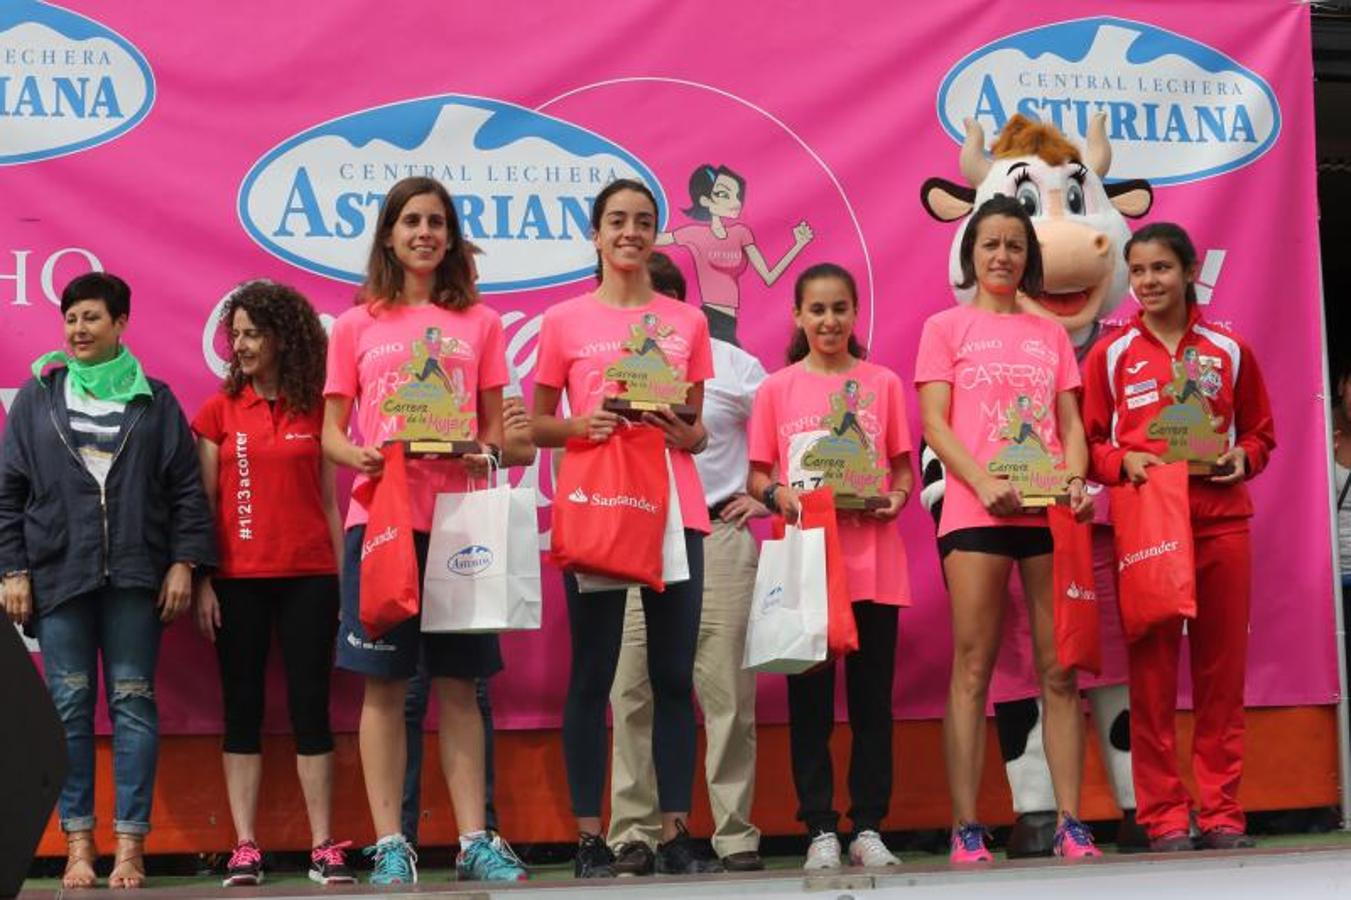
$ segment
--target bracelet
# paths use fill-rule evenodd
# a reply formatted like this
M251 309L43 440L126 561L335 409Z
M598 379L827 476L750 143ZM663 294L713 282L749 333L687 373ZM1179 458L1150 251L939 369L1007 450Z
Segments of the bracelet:
M889 492L891 494L903 493L904 495L901 504L903 507L911 495L911 493L909 489L903 487L901 488L897 488Z
M5 579L21 577L30 577L30 570L25 568L26 569L17 569L8 571L3 574L3 578Z
M697 455L701 453L707 448L709 441L709 435L706 429L697 443L689 448L688 452L692 455Z

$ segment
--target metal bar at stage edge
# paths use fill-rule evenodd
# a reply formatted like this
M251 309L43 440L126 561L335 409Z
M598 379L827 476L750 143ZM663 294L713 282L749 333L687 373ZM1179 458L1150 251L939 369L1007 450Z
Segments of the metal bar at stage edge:
M1337 734L1339 766L1339 789L1341 800L1341 826L1344 831L1351 831L1351 746L1348 742L1348 736L1351 732L1351 702L1348 698L1348 664L1345 648L1346 624L1343 607L1338 514L1335 499L1335 459L1332 447L1332 427L1331 404L1333 393L1329 372L1331 362L1328 353L1327 320L1320 246L1318 271L1319 283L1320 341L1324 361L1322 402L1325 427L1325 443L1329 484L1332 488L1327 493L1330 517L1334 599L1335 647L1337 658L1339 691L1337 707Z

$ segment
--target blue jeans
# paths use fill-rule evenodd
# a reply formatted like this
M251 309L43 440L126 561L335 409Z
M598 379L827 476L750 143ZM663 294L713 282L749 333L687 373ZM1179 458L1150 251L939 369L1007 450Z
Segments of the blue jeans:
M423 726L429 701L430 681L424 668L420 665L418 672L409 680L405 702L406 740L406 763L401 810L402 833L411 842L417 845L421 810L420 798L423 750ZM487 828L496 831L498 826L493 799L494 768L493 759L493 721L487 678L476 678L475 691L484 729L485 823Z
M47 686L65 730L70 769L57 804L63 831L82 831L94 828L94 721L99 654L103 657L105 694L112 724L115 792L114 829L118 833L143 834L148 833L158 748L155 672L162 630L152 590L103 588L74 597L35 619Z

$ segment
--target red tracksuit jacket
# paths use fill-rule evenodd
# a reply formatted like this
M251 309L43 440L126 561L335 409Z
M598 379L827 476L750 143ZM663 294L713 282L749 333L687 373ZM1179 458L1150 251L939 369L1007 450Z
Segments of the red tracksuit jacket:
M1097 341L1083 365L1083 416L1094 479L1107 486L1123 482L1122 462L1127 451L1147 451L1163 456L1168 442L1147 437L1147 429L1162 409L1175 401L1166 389L1198 392L1218 422L1216 431L1228 430L1230 442L1246 450L1249 479L1263 470L1275 445L1272 411L1259 368L1249 346L1227 329L1205 322L1196 306L1190 308L1188 325L1174 357L1144 325L1141 316ZM1207 523L1251 517L1253 507L1245 484L1218 485L1201 478L1191 480L1190 501L1193 522ZM1181 368L1182 379L1174 368L1175 361Z

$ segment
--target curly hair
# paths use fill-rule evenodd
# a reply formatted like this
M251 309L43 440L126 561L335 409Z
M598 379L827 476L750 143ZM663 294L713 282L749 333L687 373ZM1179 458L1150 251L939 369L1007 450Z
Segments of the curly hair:
M230 294L220 317L220 325L228 336L236 310L244 310L255 327L275 342L278 365L278 391L285 408L302 416L317 408L321 401L325 370L327 336L317 315L309 301L292 287L264 279L243 282ZM238 396L248 379L241 370L232 346L229 359L229 367L222 386L227 396Z
M991 150L993 157L999 159L1021 156L1038 156L1051 166L1060 166L1070 161L1081 162L1080 150L1067 139L1061 131L1051 124L1032 121L1021 114L1016 114L1006 122Z

